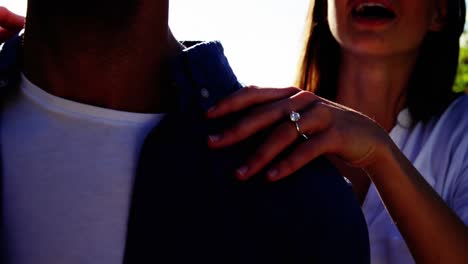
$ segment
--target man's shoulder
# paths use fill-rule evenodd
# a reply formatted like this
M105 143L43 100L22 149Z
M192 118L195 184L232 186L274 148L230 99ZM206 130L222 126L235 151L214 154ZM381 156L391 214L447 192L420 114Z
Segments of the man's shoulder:
M242 87L232 69L227 58L224 53L224 49L222 45L219 41L183 41L182 43L186 48L177 56L171 60L170 65L172 74L173 82L181 92L181 95L185 97L189 96L196 101L204 111L215 104L221 99L227 96Z

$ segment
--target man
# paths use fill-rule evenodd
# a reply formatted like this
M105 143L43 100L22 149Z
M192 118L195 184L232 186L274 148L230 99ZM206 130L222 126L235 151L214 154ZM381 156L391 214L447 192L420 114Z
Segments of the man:
M216 263L366 263L369 257L367 232L363 218L349 187L324 158L317 160L289 179L277 184L267 184L259 178L248 183L236 181L232 175L245 154L262 139L262 134L255 139L224 150L210 150L206 143L208 135L229 125L230 120L206 121L204 112L221 98L241 88L217 42L203 43L187 49L174 38L168 26L168 0L89 0L74 2L51 0L29 0L24 42L18 38L6 43L0 56L0 82L4 84L1 127L2 161L2 218L3 263L184 263L189 262Z

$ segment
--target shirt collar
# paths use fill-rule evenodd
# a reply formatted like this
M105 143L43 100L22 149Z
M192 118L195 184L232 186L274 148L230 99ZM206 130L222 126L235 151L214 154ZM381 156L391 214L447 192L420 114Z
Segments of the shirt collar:
M171 64L173 76L173 84L180 91L179 102L179 110L185 111L195 104L205 110L211 107L222 98L241 88L241 84L238 81L224 54L224 50L220 42L215 41L209 42L201 42L193 46L182 51L180 55L174 58Z
M190 47L185 49L177 56L172 59L169 63L171 78L171 85L179 91L178 102L178 111L184 111L191 110L194 106L202 110L206 110L212 106L222 98L241 88L239 83L231 68L227 59L224 54L224 50L220 42L216 41L209 42L200 42ZM22 33L0 46L0 92L2 95L17 86L19 80L21 75L20 59L22 39Z

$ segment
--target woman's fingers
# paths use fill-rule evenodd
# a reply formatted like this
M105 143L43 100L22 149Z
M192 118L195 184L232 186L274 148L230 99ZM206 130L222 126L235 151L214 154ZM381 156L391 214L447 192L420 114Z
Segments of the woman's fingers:
M282 119L284 119L286 115L284 109L288 108L288 104L287 100L280 100L280 101L265 105L258 106L247 114L231 127L217 135L209 135L209 146L215 148L219 148L232 145L245 139L259 131L263 130Z
M277 181L282 179L290 175L298 170L303 167L312 160L323 154L335 152L333 151L336 149L337 143L333 135L328 130L311 136L308 140L301 144L297 146L292 153L288 155L285 159L281 160L278 164L273 165L271 169L269 169L266 175L269 181Z
M24 27L25 19L24 17L17 15L10 11L6 8L0 6L0 43L4 42L15 35L16 34Z
M247 180L252 176L259 172L268 164L278 155L297 140L298 136L293 124L285 122L276 128L268 137L266 141L257 149L253 155L248 158L244 165L236 170L236 176L241 180Z
M25 22L25 17L16 14L8 10L7 8L0 6L0 27L4 28L5 29L13 31L17 31L21 30L24 26Z
M388 139L387 133L372 120L366 116L349 108L323 99L310 92L298 91L294 88L279 89L251 87L237 93L221 102L209 115L215 117L248 108L250 112L242 117L239 121L230 128L218 135L209 136L209 146L213 148L221 148L234 144L272 126L277 125L269 134L266 139L236 172L238 179L246 180L269 166L268 178L273 181L286 177L319 156L325 154L333 154L354 166L361 167L372 161L372 157L377 146ZM289 116L292 111L298 112L301 116L296 122L289 120ZM278 157L288 149L292 151L283 159L277 162ZM305 140L305 142L296 145L298 139Z
M215 106L208 110L207 115L208 118L217 118L225 115L243 110L252 106L278 100L289 97L301 91L300 89L292 87L288 88L261 88L254 86L250 86L240 90L236 92L230 96L222 100Z
M237 92L224 100L208 113L208 118L214 118L245 109L250 109L239 121L230 128L217 135L209 135L208 145L212 148L221 148L235 144L271 127L278 126L269 133L266 139L236 172L238 179L245 180L265 169L268 165L272 167L267 176L273 181L286 177L322 154L333 154L345 161L356 166L362 166L371 159L378 142L385 139L381 128L375 125L371 119L351 109L321 98L310 92L303 91L296 88L285 88L281 89L249 87ZM301 117L296 123L288 119L292 111L300 113ZM284 159L278 162L277 157L287 149L292 148L292 152ZM296 145L298 139L302 139L309 138L304 142Z
M289 119L290 111L300 111L297 109L305 109L317 100L316 96L310 93L303 92L299 92L290 97L270 103L261 105L253 109L235 124L228 129L217 135L211 135L209 138L209 146L214 148L225 147L239 142L255 134L256 133L265 129L284 119Z
M242 180L245 180L259 172L275 159L278 155L291 145L295 143L297 140L302 138L298 132L294 123L290 121L286 121L273 130L264 143L256 150L255 154L248 158L245 164L236 171L237 177ZM331 120L332 120L331 113L316 103L312 108L302 113L302 118L298 121L298 125L302 133L306 134L309 138L314 138L316 134L320 134L329 127ZM316 155L303 157L309 162L314 159Z

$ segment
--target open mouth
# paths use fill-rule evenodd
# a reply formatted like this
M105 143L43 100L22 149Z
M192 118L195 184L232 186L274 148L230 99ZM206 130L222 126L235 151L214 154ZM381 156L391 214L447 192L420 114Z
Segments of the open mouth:
M352 16L355 18L366 20L392 20L397 17L396 16L395 12L390 8L384 5L385 4L368 2L366 3L361 3L356 5L352 10Z

